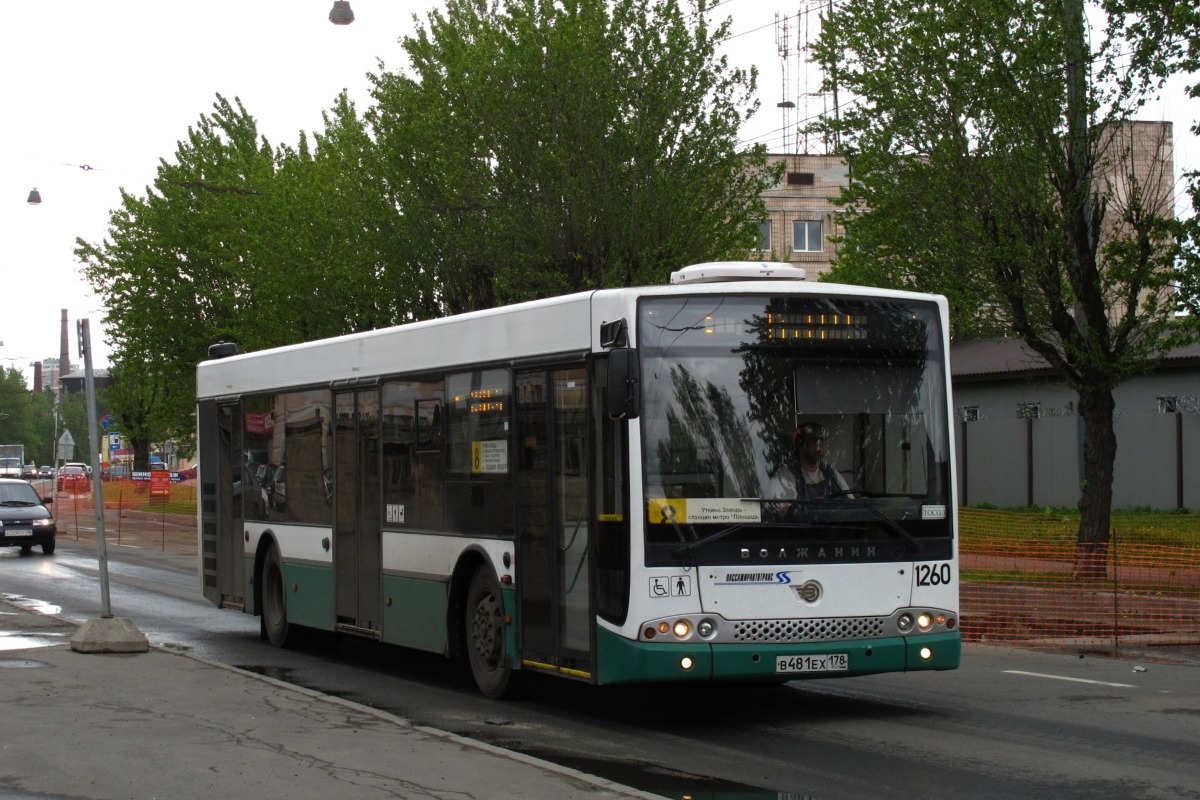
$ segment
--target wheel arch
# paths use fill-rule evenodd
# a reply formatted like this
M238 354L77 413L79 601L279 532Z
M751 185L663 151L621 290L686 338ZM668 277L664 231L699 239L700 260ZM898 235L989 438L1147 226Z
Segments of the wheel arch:
M259 536L254 559L253 568L252 585L254 606L253 611L253 616L261 616L263 607L262 587L263 583L263 571L267 552L273 547L278 549L278 544L275 534L269 528ZM283 566L282 553L280 549L280 562Z
M447 617L447 656L456 660L465 655L466 639L465 610L467 596L474 573L481 567L494 569L486 552L478 546L473 546L461 553L451 574L448 590Z

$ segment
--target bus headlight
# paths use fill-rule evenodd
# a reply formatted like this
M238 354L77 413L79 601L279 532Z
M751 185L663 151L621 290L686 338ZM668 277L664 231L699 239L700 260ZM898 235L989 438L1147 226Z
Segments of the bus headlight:
M897 626L901 633L906 633L911 630L914 624L914 619L912 613L905 612L898 617L897 622Z
M931 648L927 647L922 647L919 651L919 657L924 661L929 661L932 657L932 652Z
M926 632L930 630L932 626L932 616L927 612L921 612L916 619L916 624L919 630L923 632Z
M673 626L673 632L676 637L680 639L687 638L691 633L691 623L685 619L678 619Z
M713 620L706 618L698 622L696 630L698 634L702 637L707 639L715 633L716 629L716 625Z

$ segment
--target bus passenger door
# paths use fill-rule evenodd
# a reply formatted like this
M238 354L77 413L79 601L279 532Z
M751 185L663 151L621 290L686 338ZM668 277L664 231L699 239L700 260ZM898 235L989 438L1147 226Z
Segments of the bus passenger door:
M244 604L246 589L242 499L245 465L243 450L241 404L217 404L210 401L200 404L197 420L200 428L201 536L201 559L203 592L208 599L219 606L236 607Z
M335 611L338 626L379 633L381 628L381 564L379 408L378 389L373 388L335 393L334 469L331 486L324 489L334 493L334 529L333 556L335 571Z
M587 371L582 368L528 371L516 373L518 476L518 525L516 562L520 651L525 667L552 669L586 677L591 673L592 633L590 599L588 472Z

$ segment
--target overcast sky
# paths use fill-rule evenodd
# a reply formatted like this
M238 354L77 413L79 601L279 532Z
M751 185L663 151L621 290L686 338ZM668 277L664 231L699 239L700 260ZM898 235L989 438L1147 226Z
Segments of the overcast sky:
M422 19L438 0L352 0L355 23L336 27L327 20L333 0L243 0L239 3L191 0L30 0L6 5L0 36L0 70L5 121L0 130L0 259L4 284L0 297L0 364L21 368L32 384L32 362L59 356L61 310L68 310L71 363L80 363L75 324L89 318L95 367L109 365L100 301L90 293L72 253L76 236L95 243L104 239L110 212L120 205L119 188L144 196L161 159L173 160L176 144L201 115L211 112L216 93L240 98L269 142L295 144L300 130L321 130L321 114L344 87L363 111L368 102L366 73L376 71L378 59L391 71L406 66L398 40L414 31L413 13ZM774 153L796 148L781 134L784 118L775 105L784 96L801 100L788 122L822 111L822 101L800 96L816 89L816 77L805 77L795 39L815 34L815 14L803 13L813 0L724 0L712 15L733 17L732 38L723 46L733 65L758 67L762 110L743 132L744 141L764 141ZM1176 169L1196 168L1198 159L1181 103L1150 108L1144 118L1176 118ZM780 58L777 17L789 20L789 60ZM29 206L25 199L35 186L43 198L41 206ZM139 325L139 320L118 320L115 325Z

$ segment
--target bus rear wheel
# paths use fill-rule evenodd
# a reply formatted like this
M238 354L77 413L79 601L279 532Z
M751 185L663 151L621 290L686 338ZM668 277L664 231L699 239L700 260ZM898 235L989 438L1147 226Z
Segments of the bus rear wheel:
M262 578L262 611L260 619L260 634L273 646L280 648L292 647L298 642L297 627L288 623L286 603L286 587L281 558L277 547L271 546L267 552L263 565Z
M499 584L490 567L480 566L472 577L467 596L465 625L467 657L474 680L481 693L490 698L501 698L508 690L512 677L512 668L506 657L503 603Z

